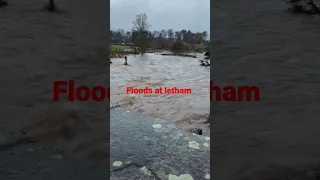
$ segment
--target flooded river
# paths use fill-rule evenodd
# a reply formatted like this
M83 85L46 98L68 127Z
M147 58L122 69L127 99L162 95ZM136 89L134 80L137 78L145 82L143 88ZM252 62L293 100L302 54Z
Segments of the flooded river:
M0 128L19 133L24 132L30 137L50 142L69 153L77 157L84 157L104 162L108 155L109 133L107 121L106 107L108 107L108 101L100 103L90 102L77 102L71 103L63 96L60 102L53 102L53 81L58 80L65 80L74 79L78 85L95 86L109 83L107 56L104 48L109 36L105 33L109 30L105 13L108 2L101 0L94 4L84 1L64 1L56 0L56 5L64 12L60 14L52 14L41 10L47 1L37 0L33 1L29 0L24 1L10 0L10 5L0 9L0 86L1 104L0 115ZM2 137L0 132L1 143Z
M110 67L111 95L111 102L118 102L123 105L127 106L132 110L142 114L150 115L155 117L167 120L171 122L182 126L183 128L188 129L193 127L202 128L204 134L209 134L208 124L203 123L209 113L210 107L209 96L210 68L200 66L198 60L200 58L195 58L172 56L164 56L153 54L146 54L144 55L128 56L128 60L129 66L122 65L125 59L112 59L113 62ZM191 94L164 94L157 95L153 94L149 95L143 94L126 94L126 87L133 86L137 88L143 88L148 87L153 89L161 87L164 88L170 88L174 87L181 88L191 88L192 92Z
M288 5L283 1L246 1L242 0L238 1L224 0L226 1L214 1L211 12L213 12L212 21L211 38L213 42L211 50L213 60L211 70L212 78L217 85L255 85L260 87L260 102L254 103L244 103L236 102L232 103L216 102L211 103L211 138L214 139L213 143L214 169L216 170L215 179L290 179L292 178L279 178L286 173L297 174L296 168L304 168L319 161L320 148L319 131L320 124L319 117L320 98L319 94L320 86L320 63L319 59L320 53L320 16L296 15L287 12Z

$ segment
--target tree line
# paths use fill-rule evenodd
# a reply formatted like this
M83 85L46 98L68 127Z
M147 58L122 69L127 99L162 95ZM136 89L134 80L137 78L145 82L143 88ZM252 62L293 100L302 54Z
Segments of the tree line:
M206 43L208 35L207 31L201 32L193 32L189 29L188 31L184 29L180 31L174 31L173 29L169 29L167 30L163 29L159 31L148 31L148 37L150 40L153 39L169 39L174 40L179 39L177 40L182 40L190 44L195 44ZM116 30L110 30L111 41L115 43L132 43L132 35L134 31L126 31L122 29L118 29Z
M133 22L133 27L131 31L126 31L122 29L110 30L110 37L111 43L116 44L131 44L139 47L142 51L148 48L157 49L166 49L189 50L193 50L201 44L204 45L208 45L209 41L207 40L208 36L207 31L199 32L193 32L189 30L184 29L180 30L166 29L150 31L149 28L151 27L147 20L146 14L139 14Z

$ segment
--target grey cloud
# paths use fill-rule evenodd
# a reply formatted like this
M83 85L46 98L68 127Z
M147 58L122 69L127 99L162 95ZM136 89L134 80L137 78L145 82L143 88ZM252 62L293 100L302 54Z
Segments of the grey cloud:
M111 29L115 29L122 28L120 29L130 30L132 27L132 22L137 14L146 13L148 17L148 20L151 25L151 30L156 30L167 29L171 28L175 30L180 30L185 29L193 31L206 31L210 33L210 0L111 0L110 9L111 7Z

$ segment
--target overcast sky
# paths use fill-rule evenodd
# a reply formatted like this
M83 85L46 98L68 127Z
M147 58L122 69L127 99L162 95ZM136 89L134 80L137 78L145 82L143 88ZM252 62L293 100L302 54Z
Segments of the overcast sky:
M208 32L208 37L210 37L210 0L111 0L111 6L110 4L111 12L111 23L110 28L114 30L118 29L131 30L134 19L137 14L144 13L148 16L148 21L151 26L150 31L157 30L159 31L163 29L168 30L166 29L180 30L184 29L194 31L192 32L199 31L201 32L206 31Z

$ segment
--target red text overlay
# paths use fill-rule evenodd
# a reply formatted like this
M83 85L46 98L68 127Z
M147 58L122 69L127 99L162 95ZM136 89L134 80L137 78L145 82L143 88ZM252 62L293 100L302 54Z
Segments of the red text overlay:
M87 86L81 86L75 87L74 80L62 80L58 81L54 81L53 86L53 101L60 101L60 96L65 95L67 96L69 101L75 101L73 100L84 101L93 100L99 102L106 100L106 99L110 101L110 88L106 88L102 86L96 86L91 88ZM236 101L260 101L260 91L259 87L255 86L240 86L236 87L232 86L228 86L222 87L218 86L214 86L212 81L210 81L210 101L225 101L229 102ZM141 88L137 88L132 86L128 86L125 93L130 94L192 94L192 88L165 87L153 88L149 87Z
M131 86L130 86L126 88L126 93L129 94L190 94L192 93L192 89L190 88L186 88L168 87L161 87L153 89L153 88L148 87L142 88L138 88Z
M88 86L83 86L75 87L74 80L70 80L66 81L67 80L63 80L61 81L54 81L53 90L53 97L54 101L59 101L60 94L61 95L67 95L69 101L73 101L76 99L79 101L87 101L91 99L98 102L103 101L107 98L108 99L110 100L110 88L105 88L101 86L96 86L92 88L86 87Z
M227 86L223 87L217 86L213 86L213 82L211 80L210 83L210 101L213 101L213 98L215 98L214 101L225 101L229 102L236 101L259 101L260 99L260 91L259 87L255 86L237 86L239 87L231 86ZM215 93L215 97L214 95Z

